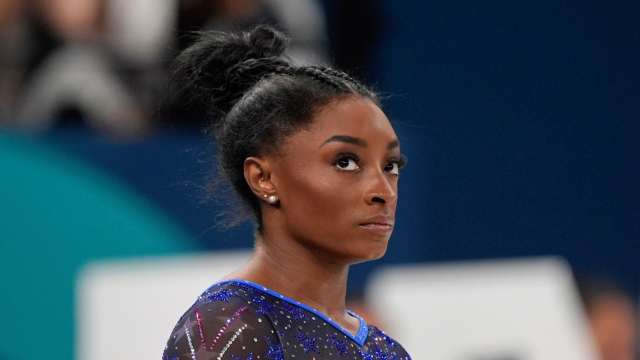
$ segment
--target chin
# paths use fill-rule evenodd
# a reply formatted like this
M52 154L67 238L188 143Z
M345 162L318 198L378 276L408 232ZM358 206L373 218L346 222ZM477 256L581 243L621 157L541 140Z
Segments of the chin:
M384 241L380 241L373 244L369 244L365 247L361 249L358 253L353 256L354 261L351 263L359 263L371 261L381 259L385 254L387 249L388 239Z

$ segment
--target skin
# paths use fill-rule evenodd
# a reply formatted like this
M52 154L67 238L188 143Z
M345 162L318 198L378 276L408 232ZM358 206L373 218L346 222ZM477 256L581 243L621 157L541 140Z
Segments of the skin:
M18 0L0 0L0 31L4 30L3 28L10 25L20 18L24 5Z
M351 97L330 103L315 115L310 127L293 134L282 145L277 154L246 158L245 163L245 179L256 195L265 201L264 195L278 195L278 204L262 203L263 232L257 240L255 250L251 260L244 268L228 277L245 279L259 283L313 307L329 316L354 334L360 323L346 312L345 304L348 272L350 264L381 258L386 250L392 228L384 229L366 223L382 221L372 218L378 216L393 224L396 212L398 177L397 161L401 156L397 137L388 119L381 109L370 100L359 97ZM359 159L355 160L345 157L345 153L355 154Z
M602 360L633 360L636 343L637 331L635 321L636 316L632 301L625 296L617 294L606 294L600 296L591 306L589 317L591 325L591 329Z
M95 37L99 31L102 16L104 11L105 3L101 0L41 0L36 3L39 9L52 28L66 40L82 40L91 39Z

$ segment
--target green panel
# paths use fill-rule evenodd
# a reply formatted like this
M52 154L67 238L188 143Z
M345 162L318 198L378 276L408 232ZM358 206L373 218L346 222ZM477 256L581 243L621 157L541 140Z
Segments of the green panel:
M33 140L0 133L0 279L2 286L0 306L3 312L3 325L0 329L0 359L30 360L41 359L72 359L74 355L74 278L81 266L90 260L166 254L194 250L185 232L143 198L103 173L65 154L57 152Z

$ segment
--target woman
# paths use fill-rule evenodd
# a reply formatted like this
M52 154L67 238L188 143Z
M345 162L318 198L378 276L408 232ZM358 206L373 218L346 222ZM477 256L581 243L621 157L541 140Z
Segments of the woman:
M221 170L251 211L258 225L254 254L248 264L204 292L178 322L171 335L164 353L164 359L410 359L404 349L379 329L367 325L361 317L345 308L348 265L380 258L384 254L393 228L397 199L398 173L404 162L396 135L372 92L345 74L329 68L293 66L281 58L286 45L282 35L269 27L258 27L249 34L206 33L178 57L177 73L182 79L182 91L196 95L208 105L214 121L212 128L217 140Z

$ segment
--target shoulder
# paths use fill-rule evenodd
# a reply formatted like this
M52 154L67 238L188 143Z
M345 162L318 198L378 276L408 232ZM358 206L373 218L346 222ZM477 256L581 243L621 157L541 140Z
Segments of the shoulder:
M238 318L242 318L245 313L250 314L254 311L251 301L252 295L250 290L235 283L231 282L220 282L213 285L200 294L194 303L180 318L177 325L187 322L192 318L200 322L207 320L214 320L224 318L230 322Z
M369 325L369 331L367 345L369 352L376 353L382 353L392 355L394 359L405 360L410 360L411 358L408 353L401 344L382 330L375 326Z
M256 296L251 289L232 282L223 282L214 285L207 289L197 298L195 302L179 319L170 336L166 346L163 358L167 360L180 359L216 359L225 354L235 356L256 356L268 353L281 351L277 335L269 319L260 313L252 299Z

